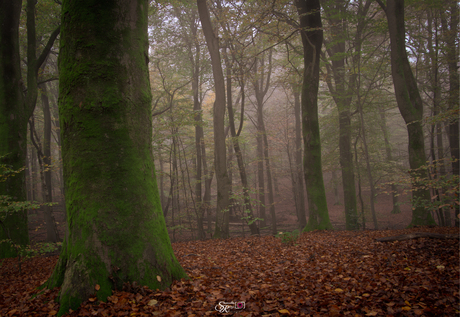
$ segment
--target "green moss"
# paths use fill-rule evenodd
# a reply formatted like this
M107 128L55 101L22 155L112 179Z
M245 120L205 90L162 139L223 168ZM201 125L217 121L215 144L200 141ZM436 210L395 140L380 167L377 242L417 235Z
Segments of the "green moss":
M124 282L137 282L155 289L167 287L175 280L187 276L174 256L160 205L151 152L151 109L147 67L145 60L147 37L146 27L147 15L143 13L138 22L139 30L132 30L131 26L124 28L114 22L113 12L104 6L105 1L85 0L81 3L67 3L63 8L63 16L60 63L62 80L60 86L60 111L62 138L62 147L69 231L67 252L65 258L68 264L53 272L53 279L62 286L60 315L70 308L76 307L92 293L96 284L100 286L97 296L102 302L110 295L113 288L121 289ZM85 16L87 9L105 11L104 18L94 28L91 24L100 18L100 12ZM66 24L66 15L73 23L72 27ZM143 5L148 8L146 1L138 1ZM161 276L161 283L156 279Z

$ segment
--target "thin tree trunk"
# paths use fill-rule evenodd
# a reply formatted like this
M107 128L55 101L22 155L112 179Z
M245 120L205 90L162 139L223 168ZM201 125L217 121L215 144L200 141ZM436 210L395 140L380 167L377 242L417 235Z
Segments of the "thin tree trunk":
M269 149L264 147L266 131L265 130L263 115L263 109L265 101L264 99L268 91L270 82L272 65L272 50L269 50L268 65L268 69L265 68L265 53L263 53L261 57L256 57L254 65L255 70L253 84L256 99L257 115L257 133L256 137L257 147L258 172L259 190L259 205L260 203L259 212L260 216L263 220L261 222L261 226L266 226L266 215L265 192L265 172L266 170L268 174L268 163L265 151ZM270 206L270 212L272 220L272 231L274 226L273 222L274 220L272 212L272 207L273 197L270 198L270 185L267 180L268 197Z
M265 133L263 134L264 144L264 159L266 164L267 178L268 196L271 219L271 224L272 234L275 235L277 234L276 216L274 198L273 186L272 175L271 167L269 157L269 150L267 134ZM264 130L265 132L265 128L264 126Z
M386 122L385 110L379 107L380 121L380 125L384 139L385 144L386 156L388 162L392 162L393 160L392 154L391 152L391 148L388 135L388 131L387 127ZM398 195L399 197L397 185L393 182L391 185L391 189L393 206L391 213L392 214L397 214L401 213L400 206L399 208Z
M293 90L294 98L295 127L295 171L296 187L294 189L298 198L297 213L298 217L299 225L302 230L306 227L307 222L306 217L304 181L302 165L302 136L301 111L300 92L296 85Z
M43 108L44 124L44 130L42 158L42 164L41 169L43 172L43 181L44 203L50 203L53 201L52 190L51 163L52 165L51 154L51 117L49 101L47 94L46 83L40 86L41 94L41 99ZM53 207L45 204L44 206L44 210L47 232L47 242L57 242L59 239L57 228L53 214ZM37 151L42 152L38 148Z
M262 135L258 128L256 137L257 151L256 149L257 155L257 169L258 191L258 197L259 217L261 218L260 223L261 227L266 227L267 223L265 196L265 186L264 167L263 140ZM257 117L259 118L259 112Z
M365 126L363 109L363 105L361 103L359 92L358 93L358 99L357 101L358 105L358 109L360 117L361 133L361 137L363 142L366 165L367 174L370 188L370 203L371 213L375 230L378 230L378 223L376 215L375 206L375 200L376 194L370 161L369 153L366 136Z
M361 177L360 173L358 155L357 149L357 145L359 138L359 136L357 136L354 143L354 147L355 159L356 168L358 183L358 196L361 207L361 211L362 229L365 230L366 228L366 221L365 214L364 201L362 195Z
M232 76L230 64L227 56L225 56L227 71L227 106L229 121L230 130L232 138L232 144L236 156L240 177L242 184L244 206L245 220L249 227L250 227L251 235L255 235L259 234L259 229L255 220L251 202L251 198L249 192L249 186L247 178L246 169L244 164L243 155L239 143L239 135L237 132L235 127L231 87L231 80ZM244 89L244 78L241 81L241 90L242 96L241 98L242 108L243 113L244 111L245 94ZM240 128L238 132L242 132Z
M458 50L456 42L458 37L459 13L459 6L458 2L454 0L450 0L450 22L448 23L444 13L442 13L441 18L443 34L446 44L447 58L449 74L449 89L448 108L451 112L459 108L459 93L460 85L458 68L459 60ZM459 136L460 133L458 116L453 116L448 125L448 136L450 147L450 152L452 160L452 170L454 176L460 177L460 154L459 145L460 141ZM455 211L455 224L458 228L460 225L460 206L454 201L453 203ZM457 202L460 196L460 192L458 190L456 196Z
M431 85L431 89L433 96L433 116L437 116L439 112L440 106L441 89L439 81L439 64L438 54L439 50L438 29L438 23L437 18L432 16L432 10L427 10L428 30L429 34L428 39L428 46L431 65L431 76L432 80ZM430 149L433 162L432 161L434 171L431 177L436 178L445 175L445 168L443 160L444 158L442 136L443 138L442 127L440 122L431 126ZM437 211L441 226L450 226L450 211L444 207ZM439 202L442 199L443 191L435 187L435 191L434 195ZM435 135L436 133L437 152L434 143ZM435 41L433 46L433 36Z

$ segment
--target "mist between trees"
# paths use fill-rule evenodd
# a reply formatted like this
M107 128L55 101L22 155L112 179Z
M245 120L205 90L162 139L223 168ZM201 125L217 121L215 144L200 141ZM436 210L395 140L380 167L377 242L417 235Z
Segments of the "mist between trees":
M0 165L1 169L0 258L17 256L31 240L55 242L63 240L61 256L46 288L61 287L59 316L76 307L96 289L98 299L105 301L113 290L135 281L154 289L163 289L187 275L174 256L170 241L266 234L279 235L280 231L345 229L354 230L433 225L448 226L459 225L459 152L458 3L454 1L407 2L391 0L204 1L91 0L77 1L0 1ZM46 226L29 237L28 225L45 220Z
M222 238L238 235L273 234L286 230L402 228L411 225L458 225L458 20L458 5L455 1L403 3L395 1L294 1L218 1L204 3L150 2L148 12L148 71L150 83L152 122L152 151L163 215L171 240ZM65 189L62 169L60 121L58 106L59 94L59 29L61 9L57 1L38 1L35 7L35 20L26 16L26 2L18 13L17 52L3 52L1 63L8 64L7 56L19 57L19 68L11 77L8 69L2 65L2 162L15 169L27 166L24 171L2 183L2 192L22 200L58 203L28 212L29 222L44 216L47 231L32 239L57 241L63 238L55 219L65 223ZM20 141L6 137L19 128ZM14 96L11 78L21 85ZM27 243L29 239L17 234L18 243ZM21 124L5 118L23 118ZM22 230L26 230L28 222L22 222ZM1 220L7 228L9 218ZM321 10L311 8L315 3Z

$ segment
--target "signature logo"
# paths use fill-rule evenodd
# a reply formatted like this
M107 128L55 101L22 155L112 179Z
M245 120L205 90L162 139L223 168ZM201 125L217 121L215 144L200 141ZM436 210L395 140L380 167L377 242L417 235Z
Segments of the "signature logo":
M224 302L220 301L215 307L215 310L221 313L229 313L231 309L240 310L245 308L245 302Z

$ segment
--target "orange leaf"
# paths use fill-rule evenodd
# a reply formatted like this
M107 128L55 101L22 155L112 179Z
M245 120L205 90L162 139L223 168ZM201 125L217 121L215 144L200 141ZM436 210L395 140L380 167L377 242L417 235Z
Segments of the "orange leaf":
M98 290L96 291L100 290L100 285L96 284L95 286L95 290Z
M286 309L282 309L277 311L280 313L285 314L289 314L290 316L290 312Z

